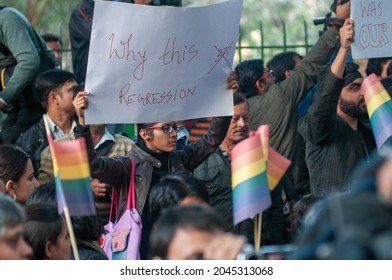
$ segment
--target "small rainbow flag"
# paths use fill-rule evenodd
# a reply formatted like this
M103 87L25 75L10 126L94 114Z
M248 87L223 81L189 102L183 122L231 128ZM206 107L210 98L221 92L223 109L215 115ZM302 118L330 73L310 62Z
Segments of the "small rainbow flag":
M96 215L96 211L93 194L90 185L90 172L84 138L74 140L66 141L52 142L52 156L53 156L55 180L56 185L59 213L62 214L65 204L68 207L70 216L81 216Z
M263 156L263 150L260 137L258 133L252 133L250 137L240 142L233 148L231 156L232 158L232 184L233 206L233 223L235 225L248 218L252 218L266 209L271 205L271 200L270 191L268 187L267 178L266 162Z
M260 136L263 148L264 155L267 160L266 165L267 163L267 169L268 185L271 192L277 185L287 170L291 163L291 161L284 157L271 147L269 145L269 125L261 125L257 131Z
M392 103L391 99L389 95L375 74L372 74L364 80L362 85L361 90L364 95L368 113L372 127L378 149L380 149L383 145L392 135Z

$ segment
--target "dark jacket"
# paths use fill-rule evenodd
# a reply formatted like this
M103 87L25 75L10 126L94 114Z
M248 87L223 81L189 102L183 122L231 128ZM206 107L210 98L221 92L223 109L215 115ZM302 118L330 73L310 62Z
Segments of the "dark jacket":
M209 195L211 205L223 216L229 229L234 233L238 234L245 235L250 243L254 243L254 224L253 220L245 220L233 228L232 198L231 175L231 162L229 158L224 155L220 149L215 152L194 171L195 177L203 181L206 185ZM272 204L267 210L263 212L262 223L263 221L262 230L261 244L266 245L281 244L285 243L285 221L283 213L283 209L284 203L282 197L282 187L279 183L278 186L271 192Z
M38 175L41 159L41 154L44 149L48 146L48 142L44 122L43 118L41 120L19 136L15 144L20 147L28 153L32 162L36 179Z
M263 124L270 124L270 145L281 154L292 161L288 171L288 175L294 184L300 183L308 180L308 176L307 169L304 158L304 142L297 130L298 118L297 109L298 105L313 86L317 79L318 74L320 70L329 60L331 54L339 38L339 32L334 28L330 28L319 40L303 60L300 65L294 69L292 76L284 81L275 84L270 88L266 94L254 96L249 98L250 114L249 114L251 129L256 129Z
M349 187L349 177L356 166L363 158L369 158L370 153L376 148L373 132L361 121L358 122L358 129L354 130L342 119L337 114L337 108L338 100L344 84L344 80L334 76L330 69L330 64L320 72L318 87L314 97L313 103L306 117L300 123L299 130L306 142L306 162L308 166L310 178L310 187L312 194L319 196L336 191L347 191Z
M119 214L121 215L125 210L131 172L131 159L134 160L136 169L135 174L136 207L142 217L150 186L154 166L158 168L162 165L159 161L145 152L139 147L136 144L129 155L125 157L118 157L110 158L97 156L94 150L90 132L88 128L77 126L75 130L76 139L85 136L92 177L113 186L118 186L119 196ZM176 171L185 170L191 172L211 154L216 150L224 139L231 120L231 117L224 117L214 118L208 132L196 142L187 146L181 151L170 152L168 165L169 167L168 173L172 173Z
M94 7L94 0L84 0L75 7L71 14L68 27L69 27L69 32L72 54L72 60L73 68L76 79L78 83L84 82L86 77L88 54L89 51L90 37L92 29L92 22Z

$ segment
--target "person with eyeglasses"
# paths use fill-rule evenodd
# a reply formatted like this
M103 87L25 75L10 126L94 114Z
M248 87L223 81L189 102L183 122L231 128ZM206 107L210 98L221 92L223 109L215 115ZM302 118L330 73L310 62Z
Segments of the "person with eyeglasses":
M176 121L149 123L138 123L138 141L128 155L110 158L96 155L94 151L89 127L85 123L84 112L88 107L88 93L83 91L78 93L73 102L80 122L75 129L76 138L85 137L92 177L117 187L119 194L118 212L120 216L125 212L126 204L132 168L131 159L135 164L135 177L136 207L142 218L142 237L140 251L141 259L147 259L149 248L149 237L152 226L150 210L148 204L150 190L164 175L178 171L186 171L191 172L196 168L217 149L225 138L232 116L214 118L207 133L196 142L186 146L181 150L176 150L177 134L185 128ZM235 91L239 88L233 71L229 76L227 88Z

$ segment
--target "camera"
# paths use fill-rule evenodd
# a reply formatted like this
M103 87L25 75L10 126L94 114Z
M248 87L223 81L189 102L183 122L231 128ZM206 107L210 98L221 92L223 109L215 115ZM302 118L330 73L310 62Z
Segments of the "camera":
M156 6L172 6L181 7L182 5L182 0L153 0L153 5Z
M262 246L259 252L256 252L254 246L251 244L245 244L237 255L236 259L239 260L279 260L290 259L291 254L298 248L292 244L272 245Z
M264 259L262 258L261 258L260 254L257 254L254 249L254 246L250 244L245 244L241 249L241 250L237 255L236 259L239 260L255 260Z

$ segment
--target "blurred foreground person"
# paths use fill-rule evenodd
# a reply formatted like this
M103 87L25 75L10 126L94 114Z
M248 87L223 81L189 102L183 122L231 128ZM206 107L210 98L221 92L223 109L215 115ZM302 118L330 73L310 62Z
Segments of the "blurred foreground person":
M32 249L26 242L23 238L23 223L25 215L22 207L0 192L0 260L18 260L29 259L32 253Z

